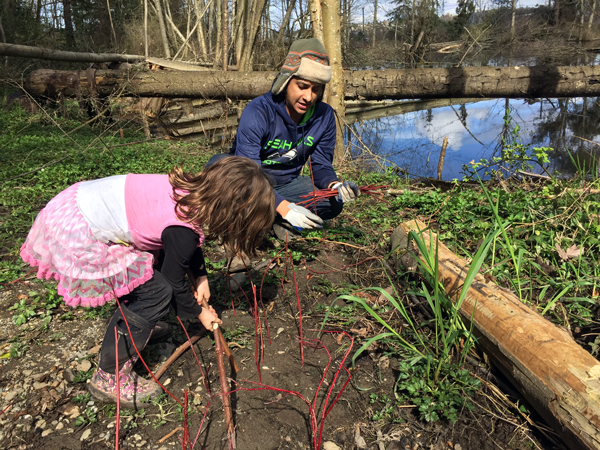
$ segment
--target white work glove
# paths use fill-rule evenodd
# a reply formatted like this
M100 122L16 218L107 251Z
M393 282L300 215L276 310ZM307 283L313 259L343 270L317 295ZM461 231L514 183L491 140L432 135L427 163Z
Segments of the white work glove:
M336 196L336 200L346 203L354 201L361 193L359 188L354 182L350 181L346 181L344 182L339 182L333 185L330 189L338 190L338 196Z
M323 220L318 216L314 214L307 209L294 203L287 204L289 211L283 218L294 227L300 229L322 228Z

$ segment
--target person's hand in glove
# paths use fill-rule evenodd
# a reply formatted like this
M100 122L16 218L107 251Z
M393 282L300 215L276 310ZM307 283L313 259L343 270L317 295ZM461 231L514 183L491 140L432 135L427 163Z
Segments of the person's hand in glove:
M336 197L337 200L346 203L354 201L361 193L359 188L354 182L350 181L346 181L344 182L337 182L330 188L338 191L338 195Z
M314 214L307 209L294 203L289 203L285 205L288 210L282 217L294 227L302 229L322 228L323 220L318 216Z

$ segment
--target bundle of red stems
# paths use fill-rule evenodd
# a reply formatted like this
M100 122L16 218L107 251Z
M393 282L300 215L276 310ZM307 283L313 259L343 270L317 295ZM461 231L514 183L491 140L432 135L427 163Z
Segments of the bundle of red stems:
M311 206L316 205L330 198L340 195L337 189L320 189L299 197L308 199L297 203L302 206ZM379 190L390 187L387 185L368 185L359 187L361 195L366 195L376 197L384 202L384 193Z

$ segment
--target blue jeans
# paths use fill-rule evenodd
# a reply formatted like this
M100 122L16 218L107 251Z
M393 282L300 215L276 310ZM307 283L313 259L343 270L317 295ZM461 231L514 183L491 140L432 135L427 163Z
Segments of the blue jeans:
M311 178L306 176L300 176L286 184L276 185L273 189L291 203L297 203L308 200L310 198L301 198L301 196L310 194L313 190L313 186ZM343 202L337 201L334 197L322 202L316 206L316 214L324 220L329 220L339 215L343 208ZM211 157L205 167L209 167L216 162L231 155L227 153L221 153ZM314 213L313 207L309 205L305 207Z

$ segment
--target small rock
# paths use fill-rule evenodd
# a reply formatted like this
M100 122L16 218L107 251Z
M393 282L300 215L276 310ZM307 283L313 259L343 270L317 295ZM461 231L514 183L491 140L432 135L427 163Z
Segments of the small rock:
M47 429L42 432L41 436L44 437L48 436L49 434L53 432L53 430L49 429Z
M459 444L455 444L454 446L454 450L462 450L462 446Z
M34 390L40 390L50 385L48 383L34 382L33 385Z
M36 428L44 429L46 426L46 421L43 419L41 419L37 421L35 425Z
M74 372L69 368L68 368L64 370L64 375L63 373L64 380L68 382L68 383L72 383L75 377Z
M80 415L80 411L79 406L75 405L72 406L72 407L65 410L64 414L70 418L72 418L72 419L76 418Z
M116 421L112 421L114 422L109 423L107 426L108 429L113 428L116 426Z
M245 255L243 259L237 256L235 256L231 261L229 265L229 260L227 261L228 265L227 266L229 270L230 273L240 272L241 271L245 271L247 267L250 267L251 262L249 258Z
M279 327L281 328L278 328L277 332L277 336L282 333L285 329L283 327Z
M231 278L229 281L230 290L232 293L236 292L242 287L247 280L247 274L244 272L237 272L239 273L235 273L231 274Z
M88 354L93 355L94 355L98 354L101 348L101 344L100 344L98 345L97 345L88 350Z
M77 365L77 370L81 372L86 372L90 370L92 366L91 362L88 360L82 360L84 361L80 361Z
M148 441L144 440L142 441L136 445L138 446L136 447L143 447L148 443L146 442Z
M12 391L9 391L6 395L3 400L6 402L10 402L16 397L17 393L16 389Z
M330 441L326 441L323 445L323 450L341 450L341 448L337 445L334 443Z
M64 423L60 422L59 422L56 427L56 430L60 430L64 428Z
M22 372L24 376L29 377L32 375L33 371L29 369L25 369L27 370L23 370Z
M168 378L163 384L163 386L166 386L170 384L171 382L171 378Z
M138 441L142 440L142 436L138 434L136 434L132 437L137 441Z
M88 440L91 434L91 430L92 429L88 428L83 433L80 439L80 441Z

